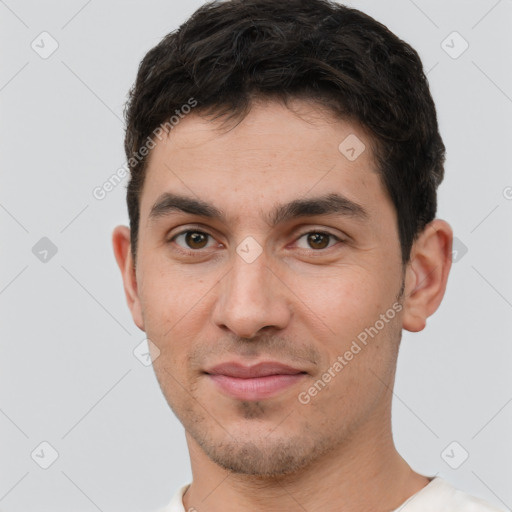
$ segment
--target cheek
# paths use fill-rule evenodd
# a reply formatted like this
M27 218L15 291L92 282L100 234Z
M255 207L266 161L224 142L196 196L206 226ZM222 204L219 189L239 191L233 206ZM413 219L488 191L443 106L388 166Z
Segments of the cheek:
M304 276L295 276L293 289L302 301L305 309L309 308L313 312L335 333L343 337L354 333L354 329L365 327L369 320L375 321L386 301L387 293L382 289L382 283L377 282L367 270L362 268L347 268L331 270L328 275ZM382 312L390 306L386 305Z
M316 280L317 286L302 288L301 294L305 294L306 289L310 291L306 305L300 314L303 318L312 318L311 323L305 327L316 339L318 349L325 353L327 365L331 365L341 357L343 367L341 371L333 371L336 377L333 381L333 389L337 389L340 394L337 399L348 400L342 397L347 390L351 390L351 396L361 399L360 393L366 393L365 388L372 383L379 388L379 383L374 374L380 375L383 380L387 381L390 367L395 359L400 333L400 318L393 306L395 299L392 287L388 284L371 277L365 270L359 268L359 272L345 272L333 278ZM328 368L320 368L321 373ZM316 312L312 316L310 311Z
M144 262L142 286L140 292L145 308L146 314L158 313L158 318L165 320L181 317L186 310L192 309L194 304L207 293L208 288L212 286L208 281L197 275L196 268L188 269L182 265L171 263L163 258L152 258Z
M153 261L145 267L144 282L140 293L143 299L143 313L146 336L157 345L160 352L158 359L154 361L155 371L159 370L158 379L165 383L166 388L178 393L180 392L171 376L166 374L166 369L178 378L180 382L188 382L191 386L196 375L184 375L190 367L189 360L190 354L212 336L210 319L215 303L216 285L225 273L221 268L201 269L199 265L182 266Z

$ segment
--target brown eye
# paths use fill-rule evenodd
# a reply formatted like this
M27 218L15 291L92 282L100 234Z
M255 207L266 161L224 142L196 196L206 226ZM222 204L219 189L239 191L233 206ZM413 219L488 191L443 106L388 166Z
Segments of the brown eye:
M325 234L321 233L309 233L307 239L308 243L311 248L316 249L322 249L326 248L329 244L330 235Z
M185 241L188 247L195 249L202 249L207 245L208 241L208 235L204 233L190 231L185 234Z
M185 250L189 250L200 251L198 250L214 247L215 241L212 236L205 232L189 230L190 231L184 231L174 236L170 241L174 243L180 247Z
M300 249L320 251L324 249L328 249L333 246L337 243L342 241L341 239L331 233L319 231L312 231L305 233L297 239L297 245Z

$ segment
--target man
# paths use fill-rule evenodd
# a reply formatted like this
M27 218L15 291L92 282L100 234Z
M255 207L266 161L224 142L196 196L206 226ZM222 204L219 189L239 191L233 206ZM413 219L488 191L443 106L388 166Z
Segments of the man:
M203 5L179 30L166 36L143 60L128 102L125 147L131 174L127 193L130 227L116 227L112 242L134 321L147 335L156 375L166 400L185 428L194 482L179 489L165 511L383 511L401 510L405 502L407 511L490 511L496 509L451 487L445 480L415 473L397 452L391 434L391 399L402 329L420 332L443 298L451 264L452 230L446 222L436 218L436 189L443 178L444 146L438 131L435 109L417 52L364 13L323 0L236 0Z

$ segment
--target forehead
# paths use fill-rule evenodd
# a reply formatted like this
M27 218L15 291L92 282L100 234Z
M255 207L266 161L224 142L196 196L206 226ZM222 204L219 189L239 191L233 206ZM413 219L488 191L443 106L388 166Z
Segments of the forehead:
M357 123L338 119L317 104L297 100L288 107L276 102L257 103L240 123L230 125L202 117L196 113L191 113L174 126L168 137L158 140L149 157L141 202L141 218L147 218L155 201L164 191L206 200L239 217L241 212L268 212L278 203L330 193L339 193L356 203L365 205L370 214L378 214L378 203L390 203L377 171L371 148L371 138Z

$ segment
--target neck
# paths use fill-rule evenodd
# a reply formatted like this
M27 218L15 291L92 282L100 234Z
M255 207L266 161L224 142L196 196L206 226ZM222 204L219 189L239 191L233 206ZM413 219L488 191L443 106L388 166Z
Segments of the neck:
M275 512L288 509L329 512L333 511L356 512L363 510L375 512L388 512L397 508L408 498L429 483L429 479L414 472L399 454L392 441L390 418L374 430L368 425L359 429L350 440L344 442L299 472L282 476L267 478L251 475L234 474L220 467L209 459L193 439L186 435L191 459L193 482L185 494L183 500L185 510L207 510L211 512L242 512L260 510Z

